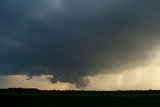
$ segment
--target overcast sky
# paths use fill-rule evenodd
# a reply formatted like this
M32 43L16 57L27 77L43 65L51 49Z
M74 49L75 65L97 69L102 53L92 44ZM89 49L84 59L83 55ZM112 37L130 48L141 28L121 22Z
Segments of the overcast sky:
M33 76L50 75L52 76L47 79L52 83L56 83L58 81L63 83L67 83L75 85L75 87L80 88L88 87L92 81L87 77L95 77L99 75L111 75L126 72L124 71L136 72L135 69L145 67L150 65L160 44L160 0L0 0L0 76L8 75L6 76L15 75L26 75L28 79L32 79ZM5 79L1 78L0 87L5 83ZM113 81L112 79L104 81Z

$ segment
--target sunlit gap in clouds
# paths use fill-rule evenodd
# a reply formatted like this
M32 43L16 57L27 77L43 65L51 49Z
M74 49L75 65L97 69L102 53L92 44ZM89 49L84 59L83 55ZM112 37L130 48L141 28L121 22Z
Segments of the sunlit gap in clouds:
M13 75L9 76L0 76L0 80L4 82L2 83L0 83L0 88L19 88L17 87L24 88L37 88L43 90L68 90L74 87L72 86L70 86L72 85L68 83L64 83L58 82L55 84L50 83L48 79L49 78L52 76L48 75L44 75L38 76L34 76L32 79L26 80L26 76L24 75Z

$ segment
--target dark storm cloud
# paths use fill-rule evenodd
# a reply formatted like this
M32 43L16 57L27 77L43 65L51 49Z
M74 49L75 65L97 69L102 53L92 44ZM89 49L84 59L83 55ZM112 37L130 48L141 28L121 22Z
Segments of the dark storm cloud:
M114 0L72 0L1 0L0 3L0 72L2 75L21 74L26 74L30 79L33 75L50 74L55 77L50 81L54 83L58 80L64 82L75 83L78 87L85 86L90 82L85 77L89 75L96 75L99 73L114 73L116 72L134 68L145 65L150 54L154 48L159 42L160 14L159 9L160 2L157 0L120 0L122 1Z

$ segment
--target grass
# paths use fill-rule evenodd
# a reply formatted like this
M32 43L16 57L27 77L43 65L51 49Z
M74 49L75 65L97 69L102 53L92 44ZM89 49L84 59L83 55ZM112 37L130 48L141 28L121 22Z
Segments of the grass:
M0 92L0 107L14 107L12 106L19 107L86 107L90 106L103 107L112 107L117 106L117 107L121 106L126 107L159 107L160 105L160 91L153 90L143 91L42 91L34 89L1 89Z

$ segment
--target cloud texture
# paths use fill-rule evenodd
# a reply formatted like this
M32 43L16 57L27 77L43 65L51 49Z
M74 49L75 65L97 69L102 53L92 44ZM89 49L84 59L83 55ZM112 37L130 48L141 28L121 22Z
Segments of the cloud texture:
M53 75L50 82L56 83L56 81L67 82L74 84L78 87L86 86L89 82L86 77L104 73L115 73L146 65L151 54L154 49L160 42L159 30L160 26L160 1L156 0L140 0L142 1L134 0L82 0L11 0L1 0L0 3L0 75L27 74L29 79L34 75Z

